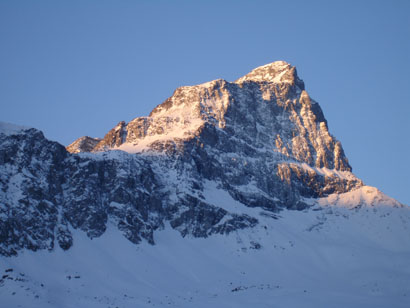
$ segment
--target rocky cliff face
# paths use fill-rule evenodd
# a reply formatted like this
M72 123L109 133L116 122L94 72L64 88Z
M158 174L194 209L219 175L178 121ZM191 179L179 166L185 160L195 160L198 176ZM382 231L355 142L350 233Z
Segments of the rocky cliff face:
M199 176L212 180L217 180L240 200L248 205L261 203L259 195L269 196L262 202L270 209L283 207L300 208L305 206L299 197L320 197L332 193L342 193L362 185L361 181L354 177L340 142L329 133L327 123L319 104L310 98L305 89L303 81L297 76L296 68L285 62L279 61L257 68L245 76L232 83L222 80L217 80L196 86L178 88L172 96L152 111L149 117L136 118L129 123L121 122L106 135L102 141L98 143L92 151L119 149L133 153L161 153L182 159L186 165L194 166ZM245 186L254 191L256 195L242 191Z
M258 68L234 82L218 80L195 86L178 88L170 98L154 109L148 117L137 118L128 123L121 122L101 140L88 137L81 138L65 149L59 144L46 140L40 131L33 129L0 130L0 254L13 255L21 249L51 249L57 244L68 250L73 243L72 229L81 229L91 238L102 235L109 224L114 224L131 242L138 243L143 239L155 243L154 231L168 224L183 236L206 237L215 233L229 233L239 229L255 227L259 218L227 208L223 201L212 198L213 190L223 191L244 207L259 208L261 212L270 215L283 209L304 209L326 198L360 189L364 184L353 175L341 144L329 133L327 123L319 105L309 97L293 66L281 61Z
M201 142L204 135L210 133L215 136L214 128L221 130L232 142L234 147L241 142L258 150L274 151L283 155L285 159L308 164L313 167L333 169L341 171L352 171L340 143L328 131L327 123L319 105L311 99L305 90L303 81L297 76L296 69L286 62L279 61L258 68L233 83L222 80L217 80L196 86L178 88L172 96L152 111L149 117L136 118L129 123L121 122L106 135L91 151L99 151L119 148L127 151L136 152L148 151L160 143L186 141L196 138Z
M0 134L0 253L4 255L14 255L19 250L25 248L33 250L44 249L52 249L57 242L64 250L70 248L73 243L71 231L73 228L83 230L90 238L98 237L104 233L109 223L114 224L130 241L137 243L144 239L154 244L153 231L163 227L164 221L168 221L184 235L189 234L200 237L205 237L213 233L226 233L241 227L248 227L256 224L256 219L242 215L233 214L186 194L171 202L170 190L161 178L153 169L153 162L148 158L120 152L91 155L70 155L60 144L46 140L42 133L34 129L19 131L10 135Z

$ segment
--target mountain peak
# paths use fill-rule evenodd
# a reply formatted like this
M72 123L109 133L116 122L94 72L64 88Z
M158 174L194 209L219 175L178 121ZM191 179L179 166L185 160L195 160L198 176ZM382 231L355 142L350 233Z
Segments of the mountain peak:
M88 152L92 151L92 149L102 140L99 138L93 138L88 136L84 136L76 140L68 146L66 148L67 151L71 153Z
M302 80L297 76L296 68L290 64L284 61L276 61L271 63L258 67L254 69L249 73L242 77L237 80L236 83L241 83L249 81L254 82L265 82L279 84L289 84L293 85L296 84L302 91L304 88L304 84Z
M268 67L280 69L285 69L293 67L291 64L285 61L280 60L278 61L272 62L262 66L255 68L254 70L265 67Z

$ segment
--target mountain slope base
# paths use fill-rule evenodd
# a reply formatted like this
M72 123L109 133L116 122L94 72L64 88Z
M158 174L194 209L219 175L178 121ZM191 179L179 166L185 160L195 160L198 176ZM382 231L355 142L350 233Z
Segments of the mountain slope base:
M376 209L365 207L353 210L337 207L316 207L307 211L282 211L279 217L259 214L260 225L250 231L243 230L227 235L214 235L206 239L184 238L169 226L155 233L156 246L143 243L137 246L126 240L113 224L100 238L90 240L83 232L73 231L75 245L68 251L60 250L35 252L25 251L19 257L2 258L0 270L13 269L1 283L0 296L8 307L225 307L408 307L410 300L410 266L408 261L410 233L406 229L410 222L409 209L403 208L380 207Z

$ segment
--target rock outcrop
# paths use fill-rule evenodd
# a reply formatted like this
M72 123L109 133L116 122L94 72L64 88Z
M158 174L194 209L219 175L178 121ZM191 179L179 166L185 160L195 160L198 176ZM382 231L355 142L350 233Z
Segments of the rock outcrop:
M92 151L101 140L100 138L93 138L88 136L84 136L76 140L68 146L66 148L68 152L73 153L88 152Z

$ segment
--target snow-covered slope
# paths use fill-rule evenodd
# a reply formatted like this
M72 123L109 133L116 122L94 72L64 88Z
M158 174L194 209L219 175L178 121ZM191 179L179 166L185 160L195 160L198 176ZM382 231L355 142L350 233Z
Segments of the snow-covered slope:
M315 200L318 204L325 206L329 205L334 206L339 206L352 209L364 206L365 207L378 207L382 206L393 207L407 207L400 203L396 200L386 195L375 187L367 186L363 186L359 188L342 194L332 194L326 197Z
M409 218L408 208L383 207L350 210L340 207L319 207L306 211L283 211L276 215L253 208L253 214L261 221L258 226L250 230L243 230L227 235L217 235L204 239L183 237L169 226L156 233L156 246L143 243L137 246L126 240L118 231L115 225L110 225L104 235L92 241L81 232L74 232L74 246L66 252L57 247L54 251L24 252L17 257L1 259L0 272L7 276L0 281L0 297L7 307L68 307L84 308L101 307L213 307L217 308L234 307L361 307L408 307L410 303ZM218 196L213 190L213 198L221 198L231 207L242 206L224 195Z

